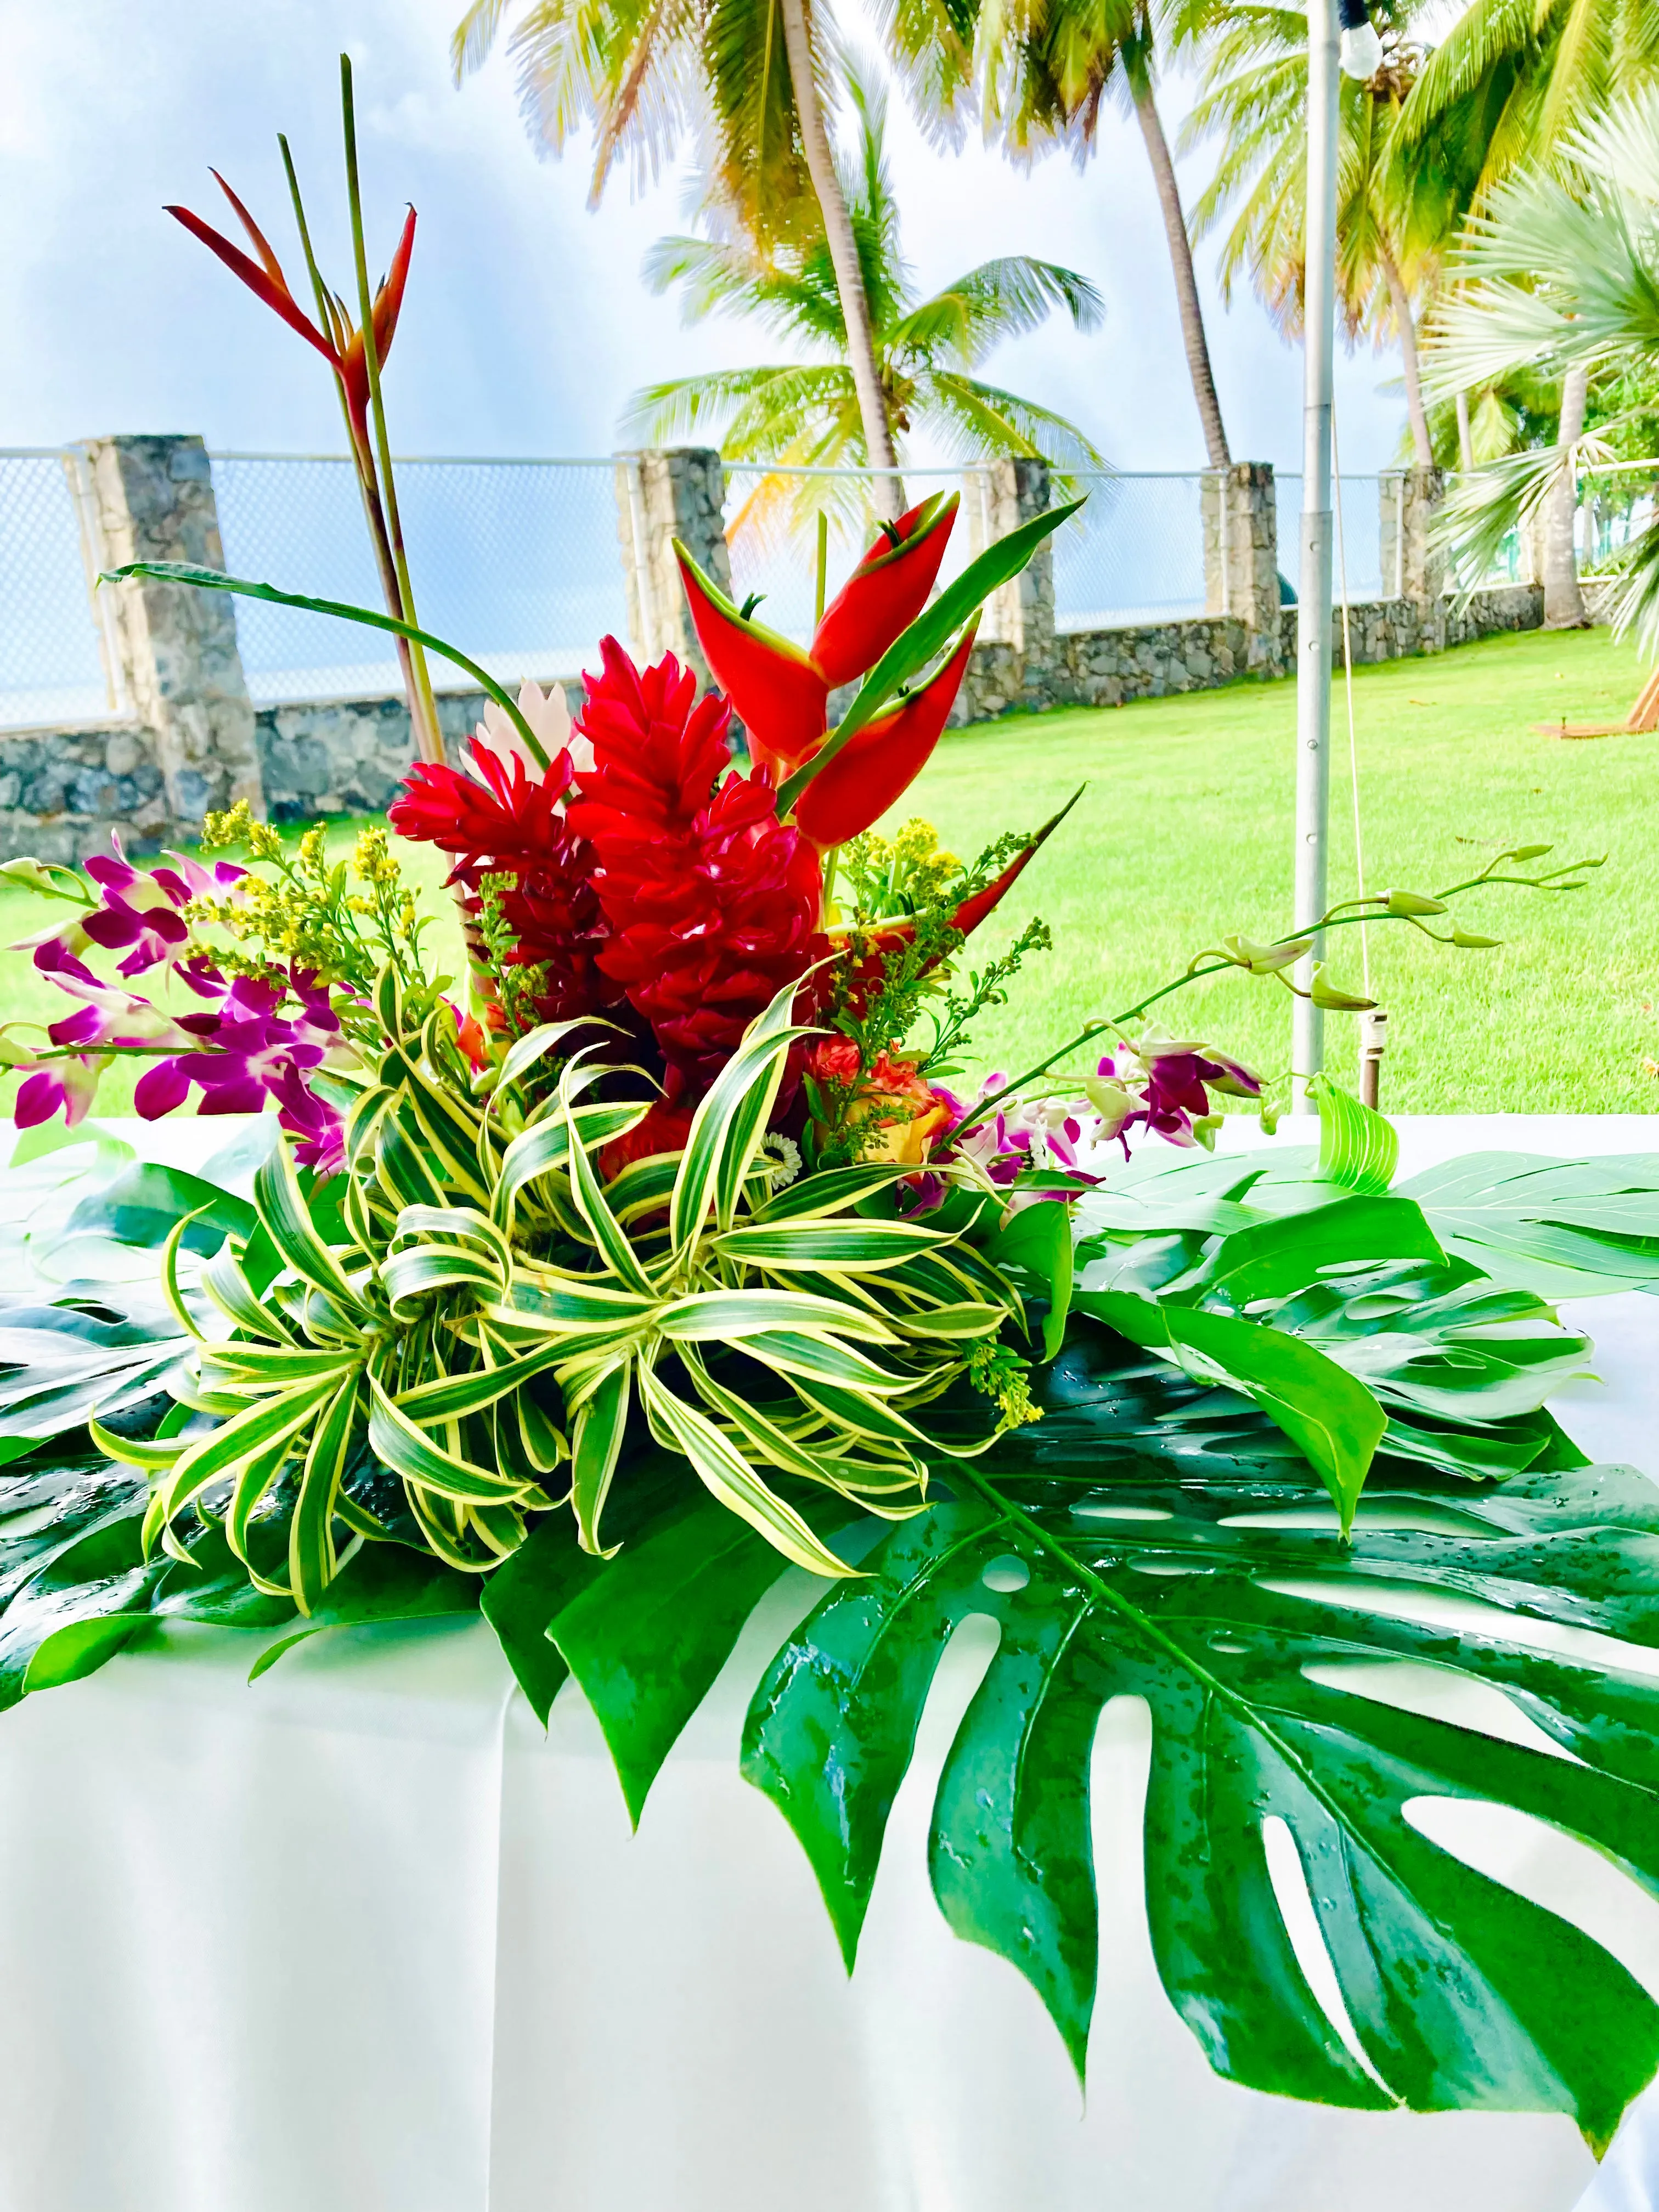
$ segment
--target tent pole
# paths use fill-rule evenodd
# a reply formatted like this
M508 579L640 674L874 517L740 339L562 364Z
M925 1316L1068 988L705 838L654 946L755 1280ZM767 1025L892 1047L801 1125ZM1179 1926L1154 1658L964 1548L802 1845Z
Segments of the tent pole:
M1293 922L1299 932L1317 920L1327 908L1330 716L1333 657L1331 465L1335 294L1339 49L1337 0L1310 0L1304 368L1304 482L1297 629L1297 721ZM1307 1085L1323 1062L1323 1012L1300 996L1294 1002L1292 1040L1293 1105L1298 1113L1315 1109ZM1300 989L1310 989L1318 944L1295 971Z

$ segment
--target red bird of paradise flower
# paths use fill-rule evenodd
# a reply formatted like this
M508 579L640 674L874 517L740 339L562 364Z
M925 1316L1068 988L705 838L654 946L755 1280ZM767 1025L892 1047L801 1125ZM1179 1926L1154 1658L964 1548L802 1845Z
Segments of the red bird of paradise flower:
M296 303L277 257L245 204L216 169L212 173L252 243L258 263L188 208L171 204L164 210L203 243L259 298L328 362L339 381L355 443L364 452L368 450L370 387L363 333L352 321L342 301L315 283L319 308L325 313L328 327L324 331ZM387 273L374 298L372 315L376 363L383 365L392 343L402 304L412 252L417 215L410 206Z

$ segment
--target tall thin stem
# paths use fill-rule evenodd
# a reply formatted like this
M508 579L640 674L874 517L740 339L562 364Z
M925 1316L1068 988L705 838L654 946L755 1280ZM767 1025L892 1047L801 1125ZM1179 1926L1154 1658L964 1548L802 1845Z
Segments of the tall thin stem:
M403 540L382 392L366 252L355 127L355 106L350 57L341 55L342 106L350 222L366 368L380 476L384 486L387 529L402 618L412 625L418 622ZM411 644L409 650L420 715L415 732L418 750L426 760L441 764L447 757L423 648Z
M372 455L361 441L352 417L343 377L336 370L335 380L346 437L387 611L398 620L411 619L404 613L393 556ZM291 152L284 134L278 138L300 239L312 285L320 327L342 347L344 337L314 254ZM395 642L401 678L418 744L421 719L410 643L399 636Z

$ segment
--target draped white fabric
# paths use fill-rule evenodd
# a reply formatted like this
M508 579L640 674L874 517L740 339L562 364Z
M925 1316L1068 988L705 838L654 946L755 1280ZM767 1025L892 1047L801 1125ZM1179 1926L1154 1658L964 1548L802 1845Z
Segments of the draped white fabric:
M924 1835L933 1777L989 1650L988 1624L969 1622L951 1649L895 1815L855 1976L847 1980L806 1862L775 1810L737 1775L737 1738L749 1686L811 1589L794 1576L769 1601L659 1778L635 1837L592 1716L568 1686L543 1736L483 1626L319 1636L248 1688L246 1639L185 1630L173 1652L130 1656L0 1718L0 1976L7 2031L0 2082L0 2212L1659 2212L1659 2103L1644 2099L1599 2172L1569 2121L1541 2116L1353 2114L1263 2097L1216 2080L1158 1989L1139 1895L1147 1720L1134 1700L1107 1709L1092 1769L1103 1961L1085 2099L1033 1992L1006 1963L950 1936L927 1891ZM1659 1907L1599 1855L1502 1808L1470 1807L1443 1833L1462 1856L1588 1929L1659 1992ZM1601 1384L1575 1384L1558 1410L1589 1453L1659 1469L1659 1304L1613 1297L1574 1310L1597 1340ZM1476 1148L1575 1153L1651 1149L1651 1121L1402 1121L1407 1169ZM1455 1717L1523 1736L1528 1723L1497 1698ZM167 1156L189 1161L184 1127L166 1131Z

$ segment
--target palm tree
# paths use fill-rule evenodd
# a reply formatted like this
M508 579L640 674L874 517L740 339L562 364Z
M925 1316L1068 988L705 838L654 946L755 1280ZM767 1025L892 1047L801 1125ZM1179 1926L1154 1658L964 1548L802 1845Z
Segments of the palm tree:
M890 472L876 487L878 510L896 516L902 502L891 428L884 410L868 301L824 116L834 28L814 20L812 0L686 0L673 7L655 0L532 0L508 42L517 64L521 106L531 136L556 156L572 130L591 121L597 135L591 204L596 205L619 155L629 153L637 172L655 173L690 125L712 123L725 191L763 246L804 230L823 236L847 329L847 356L871 466ZM510 0L472 0L451 42L457 82L490 53Z
M1628 395L1630 420L1646 416L1659 382L1659 324L1652 305L1659 296L1659 84L1559 140L1553 165L1516 172L1489 193L1485 213L1472 222L1457 289L1438 315L1426 382L1432 398L1528 376L1561 380L1562 419L1555 447L1525 449L1491 464L1456 486L1442 520L1448 537L1479 574L1509 532L1554 506L1565 473L1569 523L1572 519L1571 467L1580 447L1584 409L1568 413L1565 394L1587 390L1592 373L1604 389ZM1635 627L1645 648L1659 653L1659 520L1630 546L1614 608L1617 628ZM1615 442L1620 418L1604 419L1595 445L1602 453Z
M1520 164L1557 163L1573 134L1605 110L1613 95L1659 73L1659 11L1650 0L1473 0L1425 65L1402 118L1402 141L1408 149L1450 116L1460 115L1481 155L1472 202L1478 212ZM1569 453L1583 432L1589 368L1582 363L1568 369L1561 394L1557 472L1543 520L1546 622L1571 627L1586 620L1574 549L1574 495Z
M885 417L900 438L924 424L950 453L963 459L1042 456L1061 469L1104 467L1102 457L1081 429L1048 410L979 379L973 371L994 346L1062 311L1082 330L1097 326L1103 308L1097 291L1077 272L1025 256L1006 257L981 264L924 300L915 298L902 255L897 206L884 152L886 97L874 79L849 61L846 82L858 123L857 147L840 158L838 184L858 254ZM646 278L659 293L678 286L689 319L723 312L752 317L815 357L806 361L717 371L651 386L634 396L623 422L623 435L656 443L694 434L717 439L725 459L816 468L869 464L864 421L848 360L843 300L823 232L763 254L720 198L716 178L709 178L702 235L664 238L647 257ZM808 504L823 500L822 484L806 492Z
M1215 174L1193 209L1194 236L1209 234L1236 208L1223 247L1220 272L1225 298L1241 271L1247 271L1260 299L1287 337L1302 332L1305 276L1307 17L1299 9L1247 5L1231 10L1210 52L1204 88L1182 132L1183 147L1218 137L1223 146ZM1421 60L1419 52L1390 31L1382 67L1368 83L1343 79L1340 106L1338 169L1338 283L1341 312L1350 344L1368 335L1379 347L1392 335L1401 355L1413 453L1418 466L1431 466L1435 457L1421 388L1413 299L1432 291L1443 255L1467 204L1467 190L1440 137L1401 160L1398 122Z
M884 0L893 52L924 115L945 136L959 135L967 109L977 100L988 138L1000 138L1011 157L1023 163L1063 145L1083 167L1097 146L1099 120L1109 90L1123 92L1133 108L1152 168L1174 276L1188 365L1211 468L1225 469L1231 460L1215 386L1184 211L1156 95L1158 46L1193 37L1227 0L1028 0L1014 9L973 0Z

